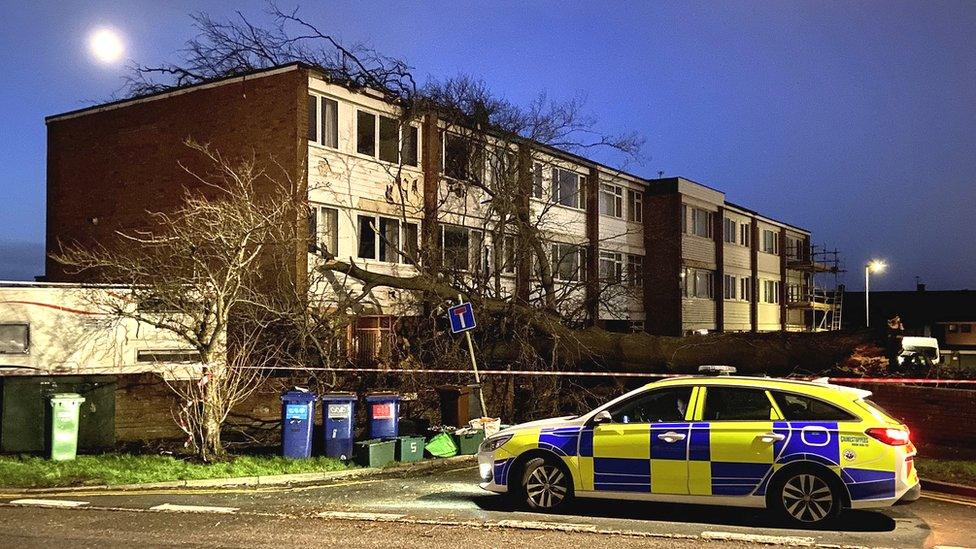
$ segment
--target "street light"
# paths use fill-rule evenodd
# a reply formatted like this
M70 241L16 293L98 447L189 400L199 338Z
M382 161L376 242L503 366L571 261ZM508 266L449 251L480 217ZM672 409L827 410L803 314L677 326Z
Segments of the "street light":
M872 272L877 273L883 272L887 266L886 262L876 259L868 262L865 266L865 301L866 323L866 327L870 327L870 311L869 302L870 280L870 275Z

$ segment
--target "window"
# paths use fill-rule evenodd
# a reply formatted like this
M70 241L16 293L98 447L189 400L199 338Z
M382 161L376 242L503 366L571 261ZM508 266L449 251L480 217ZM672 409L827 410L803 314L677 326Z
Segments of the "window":
M709 270L690 268L685 268L682 273L683 296L691 298L714 298L714 272Z
M729 300L733 300L737 299L737 278L732 275L724 275L724 299Z
M515 254L516 240L515 236L507 235L502 238L502 250L501 259L502 263L500 267L501 272L508 274L514 273L516 268L516 256Z
M792 303L805 301L805 297L802 284L798 283L791 283L787 285L787 302Z
M394 163L398 162L399 156L399 124L397 120L383 116L379 116L379 159L387 162Z
M643 198L643 193L639 191L628 190L628 220L634 222L642 222L643 204L642 206Z
M740 296L742 300L749 301L751 302L753 299L753 283L751 277L744 277L740 279Z
M623 277L623 254L617 252L607 251L601 251L599 261L599 275L601 280L611 284L617 284L621 282Z
M403 163L410 166L418 166L418 143L419 131L417 127L410 125L402 128L403 141L401 154Z
M762 251L771 254L778 255L779 251L779 242L778 235L775 231L763 229L762 234Z
M723 233L724 242L729 243L736 244L738 236L736 228L737 226L737 222L729 218L724 218L724 222Z
M483 235L482 231L465 227L452 225L442 225L442 257L445 268L461 271L486 270L488 257L487 251L483 245Z
M376 156L376 116L370 113L362 111L357 111L357 152L369 156Z
M334 148L338 148L338 101L323 97L321 100L321 133L321 144L327 147Z
M584 278L581 266L585 264L584 251L582 247L570 244L560 244L552 244L551 249L552 272L555 279L567 281L578 281Z
M627 272L626 283L632 287L643 287L643 261L644 257L640 255L628 254L627 259Z
M948 324L947 327L947 332L950 333L958 333L959 329L957 324Z
M743 224L739 226L740 232L740 243L742 246L749 247L751 246L751 242L752 228L751 224Z
M973 324L960 324L960 333L972 333Z
M780 301L780 282L772 280L763 280L763 302L769 304L778 304Z
M408 262L408 257L416 258L418 228L415 223L404 223L395 218L379 217L360 215L358 219L359 241L357 256L364 259L377 259L384 262L395 263L403 263Z
M600 197L600 214L618 218L623 218L623 188L619 186L606 184L601 184Z
M675 387L664 389L652 390L621 403L608 410L614 423L636 424L666 422L681 422L685 420L691 395L691 387Z
M542 199L544 190L544 176L543 178L544 171L542 163L533 163L533 195L535 198Z
M409 125L404 125L397 119L380 115L379 116L363 111L357 111L357 151L361 154L375 157L382 161L393 163L401 162L406 165L414 166L418 165L417 151L418 131L416 127Z
M307 137L309 141L318 142L318 100L317 96L308 93L308 133Z
M703 209L686 206L683 210L683 222L687 234L691 234L703 237L712 237L712 212ZM690 209L691 223L690 228L688 225L688 215Z
M567 170L553 167L552 194L556 202L564 206L579 209L585 209L585 196L583 190L585 186L585 178L574 172Z
M786 239L786 254L789 259L803 259L805 255L803 248L803 239L787 236Z
M443 161L442 170L445 175L455 180L481 182L484 171L484 156L479 145L470 139L452 133L443 133Z
M774 419L772 405L765 391L757 389L718 387L712 387L706 388L704 413L703 420L708 421L739 420L767 420Z
M27 323L11 323L9 324L0 324L0 354L28 354L30 346L30 325Z
M858 421L857 417L833 405L814 398L796 394L779 392L772 392L773 397L786 421Z
M406 256L406 261L409 263L414 263L417 261L419 250L418 246L419 240L419 226L415 223L405 223L404 228L404 240L403 251Z
M336 255L338 252L338 210L334 208L323 206L313 206L310 211L309 224L309 238L311 242L310 249L310 253L316 253L320 248L324 248L329 254Z

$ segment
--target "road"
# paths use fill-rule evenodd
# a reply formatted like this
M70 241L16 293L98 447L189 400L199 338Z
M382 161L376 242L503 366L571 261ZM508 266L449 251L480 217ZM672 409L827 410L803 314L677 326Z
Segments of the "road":
M39 495L0 493L0 539L15 546L126 546L138 542L143 545L251 546L258 547L331 539L350 547L379 547L383 539L395 546L455 546L462 540L484 547L512 546L524 543L587 546L634 546L697 547L705 541L716 547L738 547L746 543L884 547L976 546L976 534L972 533L976 501L954 496L927 495L914 504L881 511L850 511L828 530L799 530L782 528L763 511L699 506L582 501L559 516L512 511L504 498L481 491L475 484L476 468L469 464L418 472L395 472L316 485L246 488L112 492L98 491L69 491Z

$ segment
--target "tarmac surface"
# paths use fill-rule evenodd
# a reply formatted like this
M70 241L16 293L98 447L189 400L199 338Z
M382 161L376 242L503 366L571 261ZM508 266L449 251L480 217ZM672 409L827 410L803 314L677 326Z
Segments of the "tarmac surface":
M492 548L527 543L587 546L738 547L748 544L807 546L916 547L976 547L976 499L925 492L918 502L877 511L848 511L828 529L804 530L785 528L764 510L669 504L581 500L561 514L544 514L513 510L506 498L482 491L477 485L477 468L469 462L420 471L393 471L376 475L307 485L201 489L111 490L78 490L42 494L0 493L0 541L7 546L79 546L132 545L135 541L148 546L183 545L261 547L313 539L344 540L347 547L412 546L456 546L461 539Z

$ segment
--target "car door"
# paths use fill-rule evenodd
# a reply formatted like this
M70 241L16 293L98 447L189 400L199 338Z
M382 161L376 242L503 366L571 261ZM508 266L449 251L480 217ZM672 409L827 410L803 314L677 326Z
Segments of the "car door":
M608 409L612 419L593 426L592 489L599 492L637 492L661 494L688 494L687 459L691 411L690 406L692 386L652 389Z
M709 447L704 459L694 459L689 462L689 477L690 493L694 495L735 496L744 496L754 494L771 472L774 459L774 445L784 438L782 434L774 432L774 420L781 419L767 391L763 389L722 385L706 386L699 388L695 417L706 423L709 431Z

